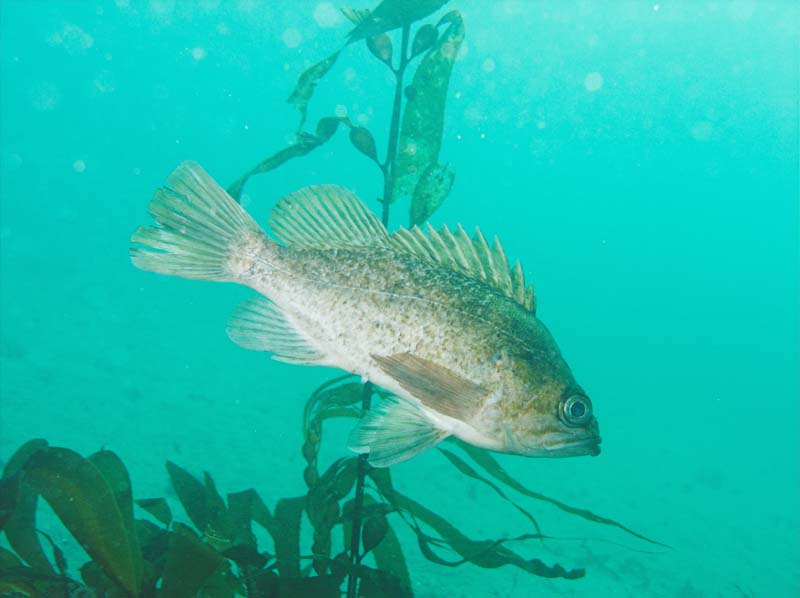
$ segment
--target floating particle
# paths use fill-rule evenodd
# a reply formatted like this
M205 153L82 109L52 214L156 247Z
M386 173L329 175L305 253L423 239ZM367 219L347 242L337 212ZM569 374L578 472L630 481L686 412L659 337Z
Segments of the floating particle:
M338 104L335 109L335 115L338 117L346 117L348 112L348 111L346 106L342 104Z
M342 20L341 14L331 2L321 2L314 8L313 17L319 26L325 28L332 28L338 26Z
M34 109L38 111L50 111L56 108L60 101L61 95L59 88L53 82L44 81L35 85L31 92L31 102Z
M489 58L485 59L482 65L482 70L487 73L489 73L495 70L496 66L495 62L492 58Z
M79 159L73 162L73 170L77 173L83 173L86 169L86 165L84 161Z
M593 92L597 91L601 89L603 85L603 79L602 75L598 72L592 72L587 74L584 80L584 85L587 91Z
M203 60L207 55L205 48L201 47L194 47L191 51L192 58L197 61Z
M301 34L297 29L293 28L288 28L283 32L282 36L282 40L288 48L295 48L301 44L302 38Z
M61 30L53 33L49 36L47 41L50 45L63 47L69 55L77 55L82 53L94 46L94 38L79 26L75 24L68 23L63 26Z

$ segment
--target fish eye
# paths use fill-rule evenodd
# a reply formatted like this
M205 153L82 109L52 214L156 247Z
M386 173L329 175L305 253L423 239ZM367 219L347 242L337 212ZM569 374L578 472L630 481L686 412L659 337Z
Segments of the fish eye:
M580 395L573 395L565 400L561 400L559 412L560 417L565 424L572 426L582 425L588 422L592 416L592 407L591 402L587 397Z

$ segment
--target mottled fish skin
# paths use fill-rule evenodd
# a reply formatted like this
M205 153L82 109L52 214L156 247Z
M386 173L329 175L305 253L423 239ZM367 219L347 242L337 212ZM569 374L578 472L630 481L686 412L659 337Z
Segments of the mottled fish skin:
M157 225L139 228L132 236L132 262L139 268L180 277L238 283L251 287L266 298L261 304L245 304L229 323L230 337L246 348L270 351L287 361L337 367L362 376L402 398L364 417L351 438L351 449L370 453L370 462L382 467L410 458L451 434L478 447L531 456L598 455L600 438L590 402L574 378L549 331L533 312L533 303L519 299L525 292L521 272L511 272L499 244L490 250L478 232L473 242L461 229L457 235L402 231L392 238L356 197L338 186L308 187L281 200L273 211L272 229L283 245L270 238L196 163L183 163L169 178L170 186L158 190L149 207ZM485 273L503 268L505 280L518 282L488 284ZM455 263L469 253L475 266Z
M464 275L421 260L403 251L381 247L361 247L323 250L275 246L250 275L246 284L276 302L290 317L325 358L319 363L356 373L397 394L409 395L378 367L371 355L390 355L407 352L442 365L491 390L481 411L452 432L472 444L499 451L534 454L541 436L551 434L555 443L570 435L551 423L557 418L553 397L582 392L548 330L534 315L489 286ZM526 446L525 438L531 436L538 438Z

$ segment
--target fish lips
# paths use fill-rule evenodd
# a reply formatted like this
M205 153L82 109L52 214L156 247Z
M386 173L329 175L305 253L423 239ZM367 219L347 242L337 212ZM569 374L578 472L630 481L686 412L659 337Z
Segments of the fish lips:
M547 454L543 456L562 457L585 456L598 456L601 451L600 447L601 439L598 435L593 437L564 443L544 448L544 450Z
M598 456L601 451L600 447L602 440L597 432L596 425L589 429L593 434L579 436L558 434L556 438L552 438L540 445L526 447L522 452L528 456L539 457L551 457Z

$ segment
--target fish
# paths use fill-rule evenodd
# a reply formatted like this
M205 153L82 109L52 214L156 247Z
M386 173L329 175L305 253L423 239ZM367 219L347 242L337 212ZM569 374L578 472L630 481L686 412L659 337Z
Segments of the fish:
M373 212L348 189L335 185L308 186L279 199L270 213L269 234L195 162L184 162L168 177L166 185L157 190L148 207L155 225L141 226L132 234L130 254L133 264L140 269L183 278L235 283L249 287L258 293L235 309L227 324L228 337L246 349L269 352L276 359L289 363L335 367L356 375L386 390L390 396L365 413L348 438L349 449L367 455L371 465L384 468L409 459L451 436L486 450L536 457L562 457L599 454L601 439L591 400L575 379L550 332L536 315L536 298L518 262L511 268L498 238L490 245L478 228L472 237L464 229L402 228L390 234Z

